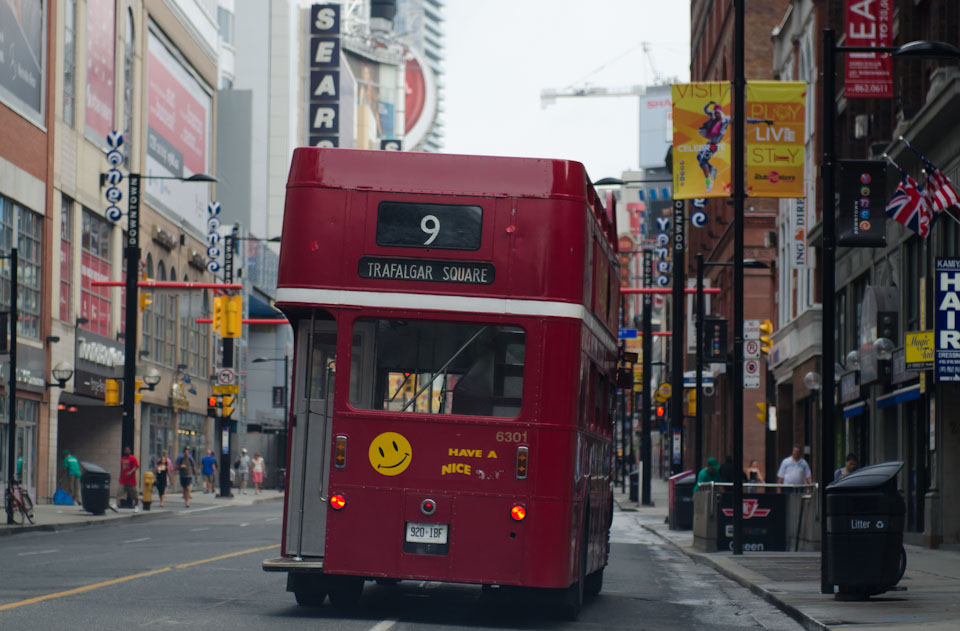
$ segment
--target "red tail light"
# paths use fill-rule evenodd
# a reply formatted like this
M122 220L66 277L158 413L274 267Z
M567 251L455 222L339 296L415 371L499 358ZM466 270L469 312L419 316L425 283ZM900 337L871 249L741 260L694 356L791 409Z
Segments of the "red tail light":
M519 522L525 519L526 515L526 508L522 505L514 505L511 509L510 516L511 514L512 519Z
M329 501L331 506L335 510L340 510L344 508L346 503L345 497L341 494L335 494L330 497Z

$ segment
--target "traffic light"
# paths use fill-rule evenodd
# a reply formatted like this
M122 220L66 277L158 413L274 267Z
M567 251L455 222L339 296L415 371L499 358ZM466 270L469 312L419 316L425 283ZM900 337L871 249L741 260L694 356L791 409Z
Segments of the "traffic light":
M214 332L223 336L225 324L226 313L226 302L229 298L226 296L217 296L214 298L213 319L213 326Z
M218 415L218 397L212 395L208 397L207 416L209 417L216 418Z
M148 307L152 304L152 294L144 292L139 294L139 308L141 313L146 311Z
M755 404L758 410L756 417L762 424L766 425L767 421L767 402L759 402Z
M221 398L221 417L228 420L232 415L234 411L234 403L237 396L231 395L223 395Z
M120 406L120 382L116 379L105 379L105 406Z
M242 316L243 312L242 301L242 296L236 295L237 296L224 297L225 303L225 318L223 321L223 328L221 332L222 337L227 338L238 338L242 336Z
M760 339L761 353L767 355L771 350L773 345L771 337L773 330L773 325L769 319L765 319L763 323L759 327L761 332Z

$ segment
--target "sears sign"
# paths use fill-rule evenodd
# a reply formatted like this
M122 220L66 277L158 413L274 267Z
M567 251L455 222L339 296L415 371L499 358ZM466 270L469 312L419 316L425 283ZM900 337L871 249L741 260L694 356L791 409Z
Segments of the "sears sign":
M936 293L935 361L936 381L960 381L960 258L937 258L935 271Z
M310 36L309 51L310 83L308 118L309 145L313 147L339 147L339 141L340 51L341 53L340 26L341 8L339 4L314 4L310 10Z

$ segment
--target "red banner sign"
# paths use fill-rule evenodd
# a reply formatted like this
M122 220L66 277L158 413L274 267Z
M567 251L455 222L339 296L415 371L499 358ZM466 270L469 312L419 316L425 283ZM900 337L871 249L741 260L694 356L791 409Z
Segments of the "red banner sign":
M845 0L845 40L843 44L847 46L892 46L892 36L893 0ZM890 54L884 53L846 53L845 58L845 87L844 92L846 98L893 98L892 61Z

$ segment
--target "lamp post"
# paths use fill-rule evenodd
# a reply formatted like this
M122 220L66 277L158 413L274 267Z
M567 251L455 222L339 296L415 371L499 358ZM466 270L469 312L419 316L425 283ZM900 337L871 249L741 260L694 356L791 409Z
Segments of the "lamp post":
M287 463L287 429L289 421L288 413L289 399L289 386L288 382L289 376L289 354L284 354L283 358L269 358L259 357L252 360L252 363L283 362L283 415L282 448L281 446L282 460L285 467Z
M9 316L10 338L8 347L10 356L9 367L8 400L8 463L7 486L9 490L15 478L16 466L16 378L18 302L18 213L14 205L12 223L13 227L10 253L6 257L10 263L10 309ZM13 507L12 502L6 502L7 525L13 525Z
M835 371L834 365L836 352L834 341L835 317L835 266L836 244L835 191L835 133L834 118L836 114L835 53L890 53L896 57L923 57L960 59L960 50L946 43L935 41L916 41L897 46L837 46L834 29L824 29L822 35L823 80L821 115L822 143L821 175L822 179L822 261L821 267L822 315L822 386L820 391L822 398L820 484L820 507L826 506L826 485L832 478L834 459ZM827 552L826 519L821 519L821 593L833 594L833 585L828 582L826 558Z
M125 447L130 447L134 452L136 358L137 354L138 275L141 252L139 244L139 231L140 185L141 179L160 180L175 180L185 182L200 182L207 183L216 182L216 178L200 173L187 177L142 175L138 173L128 173L128 188L127 233L124 251L125 267L125 308L123 394L121 436L121 450ZM100 174L101 189L106 183L106 174Z

